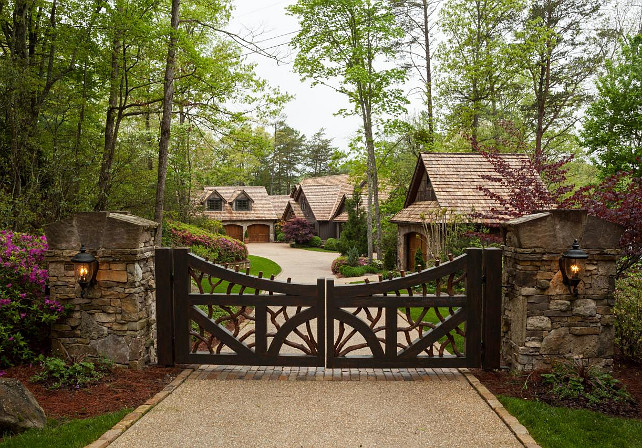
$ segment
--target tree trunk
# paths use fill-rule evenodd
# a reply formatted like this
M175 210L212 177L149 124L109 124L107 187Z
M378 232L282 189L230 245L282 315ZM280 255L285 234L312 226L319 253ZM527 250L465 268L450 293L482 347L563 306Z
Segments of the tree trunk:
M164 93L159 146L158 178L157 185L154 220L159 224L156 235L155 242L157 246L161 246L162 234L162 226L164 206L164 200L167 171L169 141L170 137L172 105L174 92L174 79L176 50L178 35L180 0L172 0L171 15L171 33L169 41L164 82Z
M422 0L424 24L424 38L426 65L426 98L428 113L428 121L429 141L430 149L432 150L434 146L434 126L433 109L432 86L431 59L429 28L428 0Z
M117 137L117 128L116 121L118 113L118 101L120 93L120 79L121 75L119 59L122 46L121 32L119 24L115 24L116 29L112 46L110 76L110 88L107 112L105 126L105 133L103 155L99 176L97 201L94 207L94 211L101 211L106 209L110 189L112 173L111 173ZM123 10L119 7L119 14Z

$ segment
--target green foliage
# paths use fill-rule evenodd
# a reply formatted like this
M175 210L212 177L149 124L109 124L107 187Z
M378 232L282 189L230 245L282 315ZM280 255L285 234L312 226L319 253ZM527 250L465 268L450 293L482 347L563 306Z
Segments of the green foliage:
M365 212L362 207L361 194L359 189L355 187L352 197L346 199L345 206L348 216L347 222L343 225L337 245L337 249L343 254L347 254L349 249L355 247L360 254L367 253L368 244L367 241L367 229Z
M621 171L632 171L635 176L642 177L642 34L629 38L623 45L618 60L606 61L606 74L596 82L599 96L587 111L582 134L583 144L591 154L595 155L605 176Z
M205 230L213 234L225 234L225 230L222 222L217 220L211 219L203 215L198 214L191 217L189 224Z
M84 361L68 363L61 359L56 357L46 357L42 364L42 371L30 378L30 382L37 382L44 383L50 389L68 388L77 389L91 383L95 383L109 372L112 367L113 363L106 359L102 360L96 364L92 362Z
M359 265L360 255L359 251L356 247L352 247L347 251L346 258L346 263L348 266L355 267Z
M414 262L415 270L424 270L426 267L426 262L421 247L418 247L414 255Z
M277 242L282 243L286 241L286 238L284 233L283 232L279 232L276 234L276 238Z
M640 436L642 429L642 421L635 419L627 419L607 416L601 413L584 410L579 410L553 407L541 402L502 396L497 397L511 415L516 417L528 430L538 444L545 448L562 448L595 447L606 448L641 447Z
M381 271L378 267L374 265L352 266L348 265L344 265L339 268L339 273L345 277L357 277L362 276L368 274L375 274Z
M615 341L621 351L624 355L633 359L642 360L642 268L639 267L634 269L625 277L617 280L616 287L614 313L616 318L615 327Z
M321 247L322 243L322 241L320 237L315 235L315 236L312 237L308 243L309 246L314 247Z
M328 238L325 242L323 247L328 250L331 251L336 251L338 248L338 243L337 239L333 238Z
M65 421L48 420L47 425L42 429L32 429L18 435L3 438L0 444L3 448L81 448L90 444L111 428L132 410L130 409L124 409L90 418Z
M569 360L557 363L553 368L552 372L547 374L541 374L546 383L552 384L553 388L553 394L561 399L576 398L584 398L593 404L608 400L631 400L631 397L619 381L615 379L609 374L604 372L595 366L587 365L586 360L577 359L579 360Z
M391 246L385 249L383 260L384 268L389 271L395 270L397 266L397 259L398 255L396 246Z

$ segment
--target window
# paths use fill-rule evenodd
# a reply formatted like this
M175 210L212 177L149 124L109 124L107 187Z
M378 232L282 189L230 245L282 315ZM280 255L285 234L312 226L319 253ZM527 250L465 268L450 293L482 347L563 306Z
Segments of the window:
M208 199L207 202L207 210L210 211L222 211L222 200L220 199Z
M302 211L305 211L307 206L307 204L305 198L302 198L301 200L300 207Z
M238 199L235 201L236 205L235 210L240 211L250 211L250 204L248 199Z

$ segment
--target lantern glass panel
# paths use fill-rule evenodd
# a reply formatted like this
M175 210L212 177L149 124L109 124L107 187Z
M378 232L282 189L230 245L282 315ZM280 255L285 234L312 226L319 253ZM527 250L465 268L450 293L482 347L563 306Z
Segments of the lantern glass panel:
M564 257L564 263L565 271L568 277L571 282L579 282L581 274L583 273L585 265L585 259L572 258L568 258Z

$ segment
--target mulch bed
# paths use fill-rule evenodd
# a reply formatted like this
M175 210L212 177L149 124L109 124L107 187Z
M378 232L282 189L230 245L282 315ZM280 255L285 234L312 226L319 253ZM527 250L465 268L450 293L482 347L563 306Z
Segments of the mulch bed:
M506 371L486 371L479 369L471 369L472 373L494 394L541 401L554 406L578 409L582 408L592 410L619 417L634 418L642 420L642 364L633 363L622 359L617 359L614 366L613 377L621 381L636 403L610 401L597 404L591 404L586 400L568 399L562 400L552 395L550 385L545 383L541 375L544 371L537 371L526 373L513 373Z
M33 394L49 418L61 419L86 418L127 408L134 408L143 404L150 398L160 391L179 374L182 368L168 368L151 366L141 370L134 370L123 368L114 368L110 374L102 378L95 384L76 390L65 389L55 390L49 390L43 385L29 382L29 378L41 370L37 366L17 366L6 370L6 376L20 380Z

